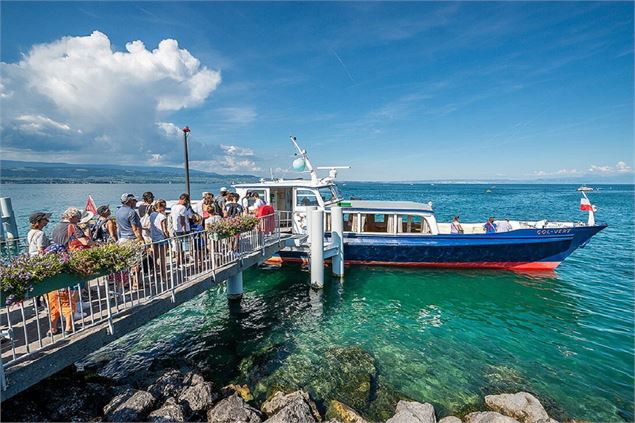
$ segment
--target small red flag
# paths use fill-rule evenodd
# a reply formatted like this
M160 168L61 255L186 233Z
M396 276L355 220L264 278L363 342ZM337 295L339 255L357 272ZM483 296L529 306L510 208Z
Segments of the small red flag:
M91 195L88 195L88 197L87 202L85 207L85 211L89 211L93 213L95 215L97 214L97 210L93 199Z
M585 211L593 211L592 206L590 202L587 198L582 198L581 201L580 206L580 210Z

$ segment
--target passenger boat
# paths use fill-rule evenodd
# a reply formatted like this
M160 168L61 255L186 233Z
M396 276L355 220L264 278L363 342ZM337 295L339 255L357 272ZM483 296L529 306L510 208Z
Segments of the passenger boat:
M244 197L249 192L257 192L261 198L268 199L273 208L288 215L289 230L296 234L307 234L306 216L309 206L325 210L325 228L328 238L330 229L330 208L337 205L343 207L344 225L344 257L347 264L456 268L497 268L517 270L552 270L577 249L585 246L593 235L606 228L607 224L596 224L594 215L596 208L590 204L586 194L582 191L581 209L588 212L588 222L553 222L546 220L528 221L510 220L511 230L507 232L485 233L483 223L461 223L465 233L457 234L451 233L450 223L437 222L431 203L426 204L408 201L381 201L343 200L335 183L338 166L313 168L305 150L301 149L293 136L291 140L298 152L294 165L295 170L308 170L311 179L282 179L262 180L257 183L235 185L237 193ZM290 248L281 251L278 260L283 261L304 261L308 259L305 250ZM329 176L320 178L316 172L321 169L329 170Z
M582 192L591 192L595 190L591 187L585 186L587 185L583 185L579 187L578 186L577 191Z

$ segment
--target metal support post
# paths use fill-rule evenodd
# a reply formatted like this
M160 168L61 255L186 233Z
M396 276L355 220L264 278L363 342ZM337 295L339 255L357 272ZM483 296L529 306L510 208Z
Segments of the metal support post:
M227 280L227 296L229 300L238 300L242 298L244 290L243 289L243 277L242 270L235 275L231 277Z
M16 239L19 238L16 220L15 215L13 211L11 199L7 197L2 197L0 200L0 216L2 220L2 232L6 240Z
M332 228L331 233L331 240L338 250L336 255L332 257L332 275L342 278L344 275L344 253L343 230L343 216L342 207L336 206L331 208L331 224Z
M311 245L312 229L312 213L313 211L318 209L317 206L307 206L306 209L306 215L305 222L306 220L306 225L307 243Z
M310 231L311 235L310 254L311 286L316 289L321 289L324 285L324 210L311 210L311 224Z

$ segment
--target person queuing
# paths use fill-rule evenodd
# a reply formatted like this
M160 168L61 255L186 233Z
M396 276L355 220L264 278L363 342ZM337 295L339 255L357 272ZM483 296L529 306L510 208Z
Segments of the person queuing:
M93 240L101 243L116 242L118 241L116 224L111 217L111 212L108 205L101 205L97 210L98 219L93 228Z
M85 248L92 245L92 240L88 238L78 225L81 219L82 213L78 208L71 207L66 209L62 215L62 220L53 230L51 239L54 243L62 245L68 250L71 251Z
M155 272L160 271L163 280L167 280L167 271L166 262L168 247L167 240L169 236L166 213L166 200L160 199L156 201L154 211L150 214L151 228L152 250L154 258L154 266Z
M136 206L137 200L133 193L123 193L121 199L122 207L119 208L116 213L116 221L118 232L118 243L123 244L137 240L143 242L144 240L142 235L140 218L134 209Z
M49 246L50 242L43 230L48 223L52 213L38 212L34 212L29 216L30 229L27 235L27 239L29 248L29 255L33 256L43 254L45 249Z
M244 213L244 209L242 205L238 204L237 199L238 201L238 195L233 193L227 194L227 202L224 209L224 217L227 218L236 217L241 215Z

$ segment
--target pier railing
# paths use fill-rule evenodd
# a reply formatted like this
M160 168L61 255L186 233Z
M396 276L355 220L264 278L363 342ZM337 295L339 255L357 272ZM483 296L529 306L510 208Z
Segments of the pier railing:
M259 218L259 223L253 230L231 237L218 239L211 233L204 231L173 237L163 241L145 244L143 258L126 270L98 277L79 284L51 292L38 298L29 298L9 306L3 305L0 316L1 355L3 368L23 360L46 347L72 338L86 329L103 324L112 335L114 330L113 319L122 313L129 312L137 306L151 302L160 295L171 292L173 302L176 287L193 279L210 276L220 269L232 265L248 255L261 251L266 247L280 242L280 213Z

